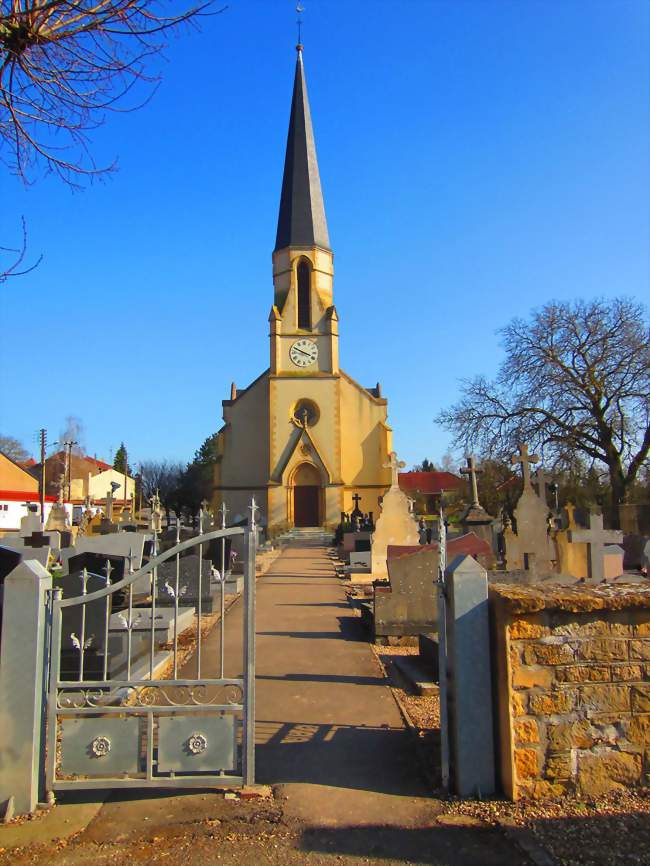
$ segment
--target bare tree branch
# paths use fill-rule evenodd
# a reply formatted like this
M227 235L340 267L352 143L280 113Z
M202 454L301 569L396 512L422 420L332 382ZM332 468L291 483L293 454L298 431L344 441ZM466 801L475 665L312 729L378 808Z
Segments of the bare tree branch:
M0 265L0 284L6 282L9 277L14 277L24 275L34 270L39 265L43 258L42 253L34 264L23 268L23 263L25 260L27 252L27 232L25 219L21 216L22 228L22 241L21 246L17 248L5 247L0 247L0 256L7 254L14 259L7 265Z
M192 7L176 15L163 14L164 0L0 0L0 157L10 168L27 182L31 171L40 163L75 187L83 179L113 170L116 164L97 166L89 149L89 133L103 123L106 111L132 111L140 105L124 106L123 100L139 81L155 85L158 78L147 73L147 61L164 47L165 33L186 23L196 23L199 17L222 12L226 7L211 12L213 0Z

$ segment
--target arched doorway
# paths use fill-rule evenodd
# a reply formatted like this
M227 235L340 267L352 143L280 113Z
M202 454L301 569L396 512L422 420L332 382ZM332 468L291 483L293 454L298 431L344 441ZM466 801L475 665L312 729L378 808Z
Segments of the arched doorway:
M292 484L293 490L293 506L294 526L299 527L321 526L321 480L319 471L313 464L303 463L295 471Z

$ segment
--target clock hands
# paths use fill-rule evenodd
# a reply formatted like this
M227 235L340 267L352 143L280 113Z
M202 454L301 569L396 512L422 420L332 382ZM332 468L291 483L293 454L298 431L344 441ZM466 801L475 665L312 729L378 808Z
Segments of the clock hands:
M309 358L313 358L313 353L308 353L303 350L298 348L294 346L294 349L298 352L299 352Z

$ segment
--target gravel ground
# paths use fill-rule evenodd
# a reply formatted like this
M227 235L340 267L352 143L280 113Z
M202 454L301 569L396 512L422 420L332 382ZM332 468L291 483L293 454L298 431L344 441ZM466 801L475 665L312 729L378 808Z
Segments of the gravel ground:
M515 804L506 800L472 801L449 798L445 803L446 814L470 820L474 819L486 825L513 825L529 829L537 842L548 851L558 866L650 866L650 789L644 788L587 800L568 798L558 801L521 801ZM434 793L439 793L439 766L437 760L439 740L439 697L422 697L415 695L393 662L394 656L417 655L417 648L380 646L374 649L390 681L394 694L418 737L422 747L423 767Z

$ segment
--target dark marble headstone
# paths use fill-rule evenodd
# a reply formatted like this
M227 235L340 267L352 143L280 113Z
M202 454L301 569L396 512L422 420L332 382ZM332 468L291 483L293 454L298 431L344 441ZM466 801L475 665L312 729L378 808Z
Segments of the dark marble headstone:
M81 642L83 608L85 608L85 643L89 643L84 652L84 680L101 678L104 654L106 601L102 598L83 605L77 604L62 608L61 663L60 678L64 680L78 680L80 669L80 650L75 645L75 639ZM63 598L73 598L82 595L83 589L82 573L73 573L58 578L55 583L62 590ZM106 586L105 577L89 572L86 585L86 594L90 594ZM110 617L112 596L109 596L109 615Z
M179 597L181 606L198 606L199 592L199 554L193 554L179 558ZM157 583L158 592L157 597L157 603L164 606L174 604L174 597L173 593L176 589L176 558L172 558L158 566ZM218 591L211 584L211 574L212 560L203 558L202 566L201 589L201 603L202 611L206 613L212 612L213 604L217 601Z

